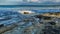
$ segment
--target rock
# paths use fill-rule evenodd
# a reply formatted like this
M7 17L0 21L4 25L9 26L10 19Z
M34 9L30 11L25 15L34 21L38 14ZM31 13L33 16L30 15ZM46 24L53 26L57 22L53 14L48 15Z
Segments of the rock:
M56 25L56 23L54 22L47 22L52 25Z

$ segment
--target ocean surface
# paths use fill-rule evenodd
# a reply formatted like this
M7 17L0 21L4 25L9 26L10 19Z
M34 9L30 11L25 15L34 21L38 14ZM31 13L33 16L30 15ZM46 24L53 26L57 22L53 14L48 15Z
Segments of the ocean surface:
M14 7L9 7L11 8L7 7L1 7L0 10L0 16L1 20L0 18L0 24L4 24L4 26L6 26L11 25L11 24L20 22L20 25L13 29L13 30L5 32L4 34L25 34L23 32L27 27L30 31L30 29L29 29L30 27L31 29L30 33L29 31L26 33L32 34L36 34L34 33L40 30L45 27L43 26L45 25L39 25L38 21L40 20L34 17L30 17L38 14L43 14L49 12L60 12L60 9L57 7L42 7L44 8L40 7L39 8L37 7L31 7L33 8L25 7L18 7L20 8ZM19 12L23 11L24 10L27 10L29 13L29 11L34 12L34 14L24 15ZM29 21L27 22L23 22L24 19L33 19L34 21L33 22ZM35 26L39 26L38 25L42 27L40 29ZM31 24L34 23L36 25ZM32 29L31 27L33 27ZM39 31L38 33L40 33ZM39 30L38 30L38 29L39 29Z

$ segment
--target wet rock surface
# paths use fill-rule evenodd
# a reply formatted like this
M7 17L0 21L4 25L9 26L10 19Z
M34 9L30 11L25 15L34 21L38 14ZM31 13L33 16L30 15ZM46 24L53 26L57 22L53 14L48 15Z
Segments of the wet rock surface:
M1 23L0 27L2 27L1 29L3 30L4 28L3 28L3 25L5 28L10 28L13 27L13 28L7 31L5 31L4 33L1 33L1 34L60 34L60 26L56 24L60 23L59 21L58 18L55 18L55 19L51 19L48 21L48 17L42 16L41 15L33 15L33 16L23 15L17 12L11 12L11 11L7 11L7 12L1 12L0 16L1 15L0 17L2 18L3 17L4 19L0 19L0 23ZM41 17L45 17L45 19ZM6 17L7 17L7 20L6 20ZM45 21L45 19L47 20ZM7 25L8 27L6 27ZM10 18L10 17L12 17ZM10 27L10 26L12 26ZM8 13L7 12L8 12ZM50 17L49 18L50 18ZM57 19L57 20L56 20ZM57 21L57 22L56 22ZM6 29L5 30L6 30ZM1 30L0 30L1 31Z

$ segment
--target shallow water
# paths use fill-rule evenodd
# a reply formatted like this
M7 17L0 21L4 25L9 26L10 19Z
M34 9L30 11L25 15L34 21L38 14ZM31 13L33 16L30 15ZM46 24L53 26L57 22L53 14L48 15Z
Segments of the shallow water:
M35 12L34 14L28 14L28 15L25 14L25 15L24 14L21 14L17 10L16 11L7 11L5 10L5 11L3 11L2 10L0 11L0 17L3 18L3 19L1 19L0 24L4 24L4 26L7 26L16 23L18 26L14 28L13 29L5 32L3 34L42 34L42 29L44 29L45 28L46 24L48 24L49 26L53 26L47 23L45 23L45 21L44 20L39 20L40 19L35 17L35 15L44 14L45 11L47 12L47 11L51 11L51 12L54 11L54 12L59 12L59 10L55 10L56 9L52 10L52 9L48 10L46 9L46 10L44 9L44 10L31 10L31 11ZM44 22L43 24L40 24L40 21ZM40 12L40 11L43 11L43 12ZM7 21L6 18L8 18ZM11 18L9 19L9 18ZM8 17L9 17L9 18ZM4 19L4 20L3 20ZM54 20L53 20L54 21ZM55 27L56 27L56 26Z

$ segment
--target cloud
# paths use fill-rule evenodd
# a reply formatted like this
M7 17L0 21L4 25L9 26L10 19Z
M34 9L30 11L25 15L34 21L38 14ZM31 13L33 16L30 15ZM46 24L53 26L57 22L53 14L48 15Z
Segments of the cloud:
M45 1L56 2L60 2L60 0L42 0Z
M54 0L54 2L60 2L60 0Z
M18 4L23 3L23 0L0 0L0 5L14 5ZM29 3L29 1L41 3L48 1L53 2L57 3L55 2L60 2L60 0L27 0Z
M23 1L22 0L0 0L0 5L11 5L20 4L18 3Z
M47 1L54 2L60 2L60 0L26 0L29 1L34 2L38 2L42 3Z
M43 3L44 2L48 1L53 2L60 2L60 0L38 0Z

